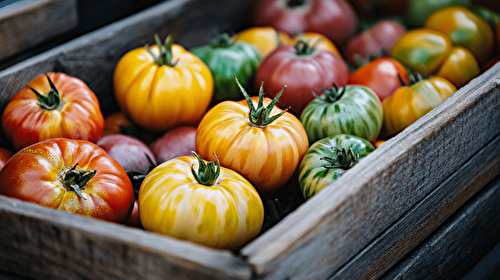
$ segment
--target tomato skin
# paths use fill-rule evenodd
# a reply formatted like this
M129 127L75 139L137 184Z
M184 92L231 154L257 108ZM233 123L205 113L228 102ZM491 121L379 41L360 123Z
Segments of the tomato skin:
M214 160L212 152L216 153L222 166L232 169L251 181L255 187L264 192L275 190L281 187L290 180L308 147L307 134L299 120L293 115L287 112L270 124L263 126L258 126L251 123L248 118L249 110L246 100L236 102L227 101L220 103L207 112L198 127L196 135L196 151L204 158ZM275 106L271 109L271 115L279 114L282 110ZM272 101L268 98L264 98L263 102L266 106ZM258 98L252 97L253 106L257 106Z
M449 37L454 45L462 46L471 51L480 63L486 62L493 52L494 46L494 33L487 21L467 8L460 6L449 6L438 10L429 16L424 23L424 27L441 32Z
M405 86L396 90L392 96L383 101L384 120L380 138L384 139L391 137L400 132L440 104L449 97L456 91L456 87L451 83L443 78L435 76L428 79L422 80L410 86Z
M337 44L343 44L347 38L355 32L358 26L358 18L353 8L348 1L342 0L308 0L300 1L278 0L263 0L257 4L253 18L254 25L259 26L270 26L291 36L299 33L310 32L316 32L325 35Z
M470 51L463 47L458 46L454 46L445 60L440 67L436 75L437 76L444 78L454 84L458 88L462 87L475 77L479 76L480 72L481 72L479 64L474 56Z
M263 203L254 187L243 177L233 170L221 167L220 175L214 185L208 186L199 183L192 174L191 168L197 169L199 165L197 157L191 156L182 156L162 163L150 172L144 180L140 188L138 204L141 222L145 229L177 238L187 240L210 247L236 250L255 236L260 232L264 217Z
M0 171L2 170L6 163L10 158L12 156L12 152L6 148L0 147Z
M413 27L422 27L424 24L426 19L434 12L442 8L452 5L456 5L469 6L471 1L469 0L410 0L408 4L407 11L407 20L409 24Z
M360 85L349 85L337 90L344 93L336 101L329 101L323 97L327 94L324 94L307 105L302 114L300 119L308 135L309 142L313 143L323 138L340 134L348 134L360 137L372 142L376 140L380 132L383 121L383 113L382 104L377 96L370 88Z
M51 79L59 93L61 104L54 109L48 110L38 105L39 101L34 92L26 86L15 94L7 105L2 116L2 127L6 137L12 144L15 150L17 150L45 139L61 137L82 140L87 140L94 143L100 138L104 128L104 120L97 97L82 80L63 73L50 72L36 77L27 84L41 94L47 96L51 89L47 77Z
M356 70L349 75L347 83L349 85L353 85L355 84L367 86L375 92L381 101L390 96L397 88L401 87L401 83L398 77L398 75L408 84L408 73L405 67L398 61L392 58L387 57L383 57L374 60Z
M161 163L168 160L178 157L183 156L190 155L192 151L195 151L195 141L197 126L182 125L169 130L162 135L158 138L149 146L155 157L158 163Z
M328 157L335 159L332 155L333 153L332 149L336 148L341 149L347 149L351 147L359 154L360 160L375 150L375 148L368 140L356 136L345 134L339 134L334 136L326 137L317 141L310 146L301 162L299 169L299 184L305 199L309 199L339 178L343 174L349 169L341 167L331 168L324 168L327 162L321 158Z
M52 138L32 145L22 149L12 156L0 173L0 194L52 208L86 216L123 224L128 221L133 207L134 197L132 186L124 169L103 150L89 141L60 138ZM96 174L80 190L84 199L62 182L65 172L76 164L76 170L96 170Z
M179 45L174 43L171 48L173 61L179 61L175 66L159 65L148 51L147 47L136 48L126 53L119 61L115 68L113 80L116 99L122 111L140 126L149 130L158 132L163 131L175 125L185 123L196 123L206 111L212 98L214 85L213 77L208 67L196 56ZM158 45L150 46L152 53L158 56L160 53Z
M370 28L359 34L352 36L348 41L345 47L345 57L348 63L352 65L356 65L356 55L361 61L368 56L373 56L378 57L382 54L389 54L393 46L400 37L406 32L406 28L401 24L394 20L381 20Z
M338 56L331 52L313 49L311 54L302 55L297 53L293 45L282 45L266 57L261 63L256 72L256 85L260 86L262 82L267 97L274 98L283 87L288 86L278 102L278 106L282 109L290 107L289 111L298 117L306 105L315 98L311 91L317 91L318 88L329 88L334 83L341 85L346 83L349 74L347 66L342 57Z
M258 26L256 27L251 27L243 30L237 33L233 38L236 41L243 41L251 44L258 48L261 53L263 57L265 57L274 50L278 47L283 44L287 44L291 43L291 39L286 33L280 32L269 26Z

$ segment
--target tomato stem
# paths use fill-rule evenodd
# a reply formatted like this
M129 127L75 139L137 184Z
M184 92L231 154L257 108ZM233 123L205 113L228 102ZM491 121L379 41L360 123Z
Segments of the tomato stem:
M299 39L297 43L294 45L297 55L310 55L314 50L314 46L313 48L310 44L309 46L309 42L301 39Z
M340 149L336 147L331 147L333 153L333 157L323 157L319 159L324 160L329 164L322 166L325 168L330 169L337 168L341 168L345 170L350 168L360 161L360 157L358 152L356 152L351 146L347 149L344 148Z
M234 43L232 38L231 37L228 33L222 33L208 43L213 48L226 48L230 46Z
M171 34L167 36L164 44L161 43L159 36L155 33L155 40L159 50L160 54L158 55L154 54L149 45L145 46L148 51L153 57L156 63L161 66L167 66L174 67L178 62L178 60L173 60L173 56L172 51L173 39Z
M327 88L317 89L324 92L324 94L320 96L316 95L315 91L312 92L315 97L320 100L325 101L323 102L333 103L341 99L344 94L346 90L345 84L339 92L339 87L334 83L332 88Z
M263 104L264 93L263 88L263 81L259 90L259 98L257 107L255 108L252 101L250 97L246 91L240 83L235 74L234 77L239 88L246 100L250 110L249 114L249 118L252 123L258 126L265 126L271 123L275 120L280 117L288 111L288 108L275 115L271 117L270 114L273 108L279 99L286 88L286 84L283 88L266 108Z
M47 110L52 110L56 108L61 104L61 100L60 95L57 89L47 74L45 74L48 80L51 89L50 90L47 95L48 96L45 96L41 94L29 85L26 85L37 97L39 106Z
M193 151L191 153L198 158L199 164L198 171L196 172L193 165L191 168L194 177L200 184L208 186L212 186L217 180L220 174L220 164L218 159L215 153L212 154L215 156L216 161L216 165L210 161L206 163L202 160L200 156Z
M89 181L93 178L96 173L96 170L76 170L78 163L73 166L65 173L62 181L65 186L74 191L82 198L86 200L81 191Z

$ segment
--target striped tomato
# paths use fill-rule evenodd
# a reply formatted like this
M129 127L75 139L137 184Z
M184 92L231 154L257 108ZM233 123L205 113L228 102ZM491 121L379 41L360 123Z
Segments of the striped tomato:
M320 140L311 145L300 164L299 171L299 185L305 198L308 199L332 183L360 160L376 149L371 143L364 139L353 135L340 134L331 137L327 137Z
M263 204L258 193L246 179L234 171L226 168L220 167L219 163L205 162L197 155L195 156L183 156L164 162L151 171L146 177L141 185L138 202L139 206L140 219L145 229L177 238L216 248L236 250L258 234L262 227L264 216Z
M373 142L377 139L381 129L383 121L383 117L382 104L376 94L368 87L361 85L348 85L339 89L335 83L333 88L323 89L324 94L319 96L308 104L302 113L300 119L307 133L310 143L329 136L333 136L339 134L349 134L358 136Z
M215 152L219 157L221 165L234 170L246 177L259 189L264 192L277 189L285 184L291 178L308 147L307 135L300 121L293 115L274 106L284 90L279 93L274 100L264 97L263 87L261 86L259 96L250 98L240 84L240 89L247 100L237 101L228 101L217 104L205 115L198 127L195 143L197 152L203 157L214 159L210 152Z

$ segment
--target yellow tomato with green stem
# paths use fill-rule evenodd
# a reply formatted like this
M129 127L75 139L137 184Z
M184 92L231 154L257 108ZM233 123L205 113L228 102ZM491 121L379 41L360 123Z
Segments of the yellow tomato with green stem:
M157 45L151 46L146 46L134 49L125 54L119 61L114 72L114 89L116 99L122 111L140 126L152 131L163 131L178 124L197 123L206 111L212 98L214 83L212 74L203 61L180 45L174 44L171 36L167 37L165 44L161 43L159 37L155 36Z
M248 180L233 170L221 167L215 155L216 163L203 161L194 151L192 156L183 156L166 161L153 169L145 178L140 188L138 201L140 218L142 224L146 230L189 241L215 248L236 250L256 236L260 232L264 218L264 212L263 203L258 193Z
M280 91L273 100L264 97L263 86L260 87L259 97L250 98L244 89L236 79L238 85L246 100L236 101L227 101L217 104L205 114L198 127L195 142L196 151L203 157L213 160L212 152L217 153L222 166L234 170L247 178L260 190L264 192L275 190L285 185L295 172L308 147L308 140L306 132L300 121L292 114L275 106L284 89Z

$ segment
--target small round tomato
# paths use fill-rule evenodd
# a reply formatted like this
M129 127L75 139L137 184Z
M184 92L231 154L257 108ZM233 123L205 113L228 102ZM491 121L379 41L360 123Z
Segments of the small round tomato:
M325 35L337 44L343 44L345 40L355 32L358 26L358 18L353 8L348 1L342 0L263 0L258 3L254 11L253 22L256 26L270 26L291 36L301 33L308 32L315 32Z
M392 96L382 102L384 115L383 120L383 125L380 138L384 139L391 137L400 132L423 116L436 107L449 97L456 91L456 87L451 83L445 79L440 77L435 76L428 79L422 79L413 84L402 87L396 90Z
M264 210L262 201L258 193L250 183L242 176L233 170L222 167L217 163L203 161L199 156L184 156L167 161L159 165L148 174L141 185L138 202L140 219L145 229L151 231L215 248L236 250L253 238L260 232L264 218Z
M375 147L367 140L356 136L343 134L336 135L324 138L314 143L310 146L301 162L299 169L299 184L305 199L308 199L330 185L348 170L369 154L375 150Z
M351 37L348 41L345 47L345 57L348 63L354 66L358 61L362 61L371 56L376 57L387 56L391 51L393 46L406 31L406 28L400 23L394 20L386 19L388 20L381 20L368 29Z
M333 83L340 84L346 84L349 72L347 66L343 59L339 56L331 52L310 48L309 43L304 41L300 41L293 46L289 45L283 45L267 56L261 63L256 72L256 85L263 83L265 93L267 97L274 98L283 87L287 86L280 99L277 105L282 109L289 108L289 111L299 117L303 109L315 97L310 93L320 88L325 88L330 87Z
M470 51L463 47L458 46L454 46L450 52L448 56L442 64L436 74L438 76L444 78L454 84L457 88L461 87L480 74L480 68L479 64L474 56Z
M95 218L123 224L128 221L133 207L134 195L131 183L123 167L103 150L96 145L87 141L62 138L51 138L37 143L22 149L12 156L0 173L0 194L52 208Z
M408 83L408 78L407 80L408 73L405 67L395 59L387 57L381 57L383 58L378 58L362 66L350 74L348 78L347 84L352 85L357 84L367 86L375 92L381 101L390 96L391 96L394 91L401 86L400 78L402 78L404 82Z
M334 84L334 88L322 89L324 94L315 98L312 102L308 104L302 113L300 119L308 136L309 142L313 143L323 138L340 134L348 134L358 136L373 142L376 140L381 130L383 113L382 105L377 95L368 87L361 85L349 85L345 86L340 89Z
M462 46L471 51L480 63L484 63L492 54L494 46L494 34L492 29L485 19L465 7L459 6L449 6L438 10L430 15L425 22L424 27L446 34L454 45Z
M241 31L236 34L233 39L236 41L243 41L252 44L259 49L264 58L275 49L283 44L289 44L292 40L286 33L280 32L269 26L263 26L261 27L252 27Z
M274 106L282 93L280 92L273 101L265 97L261 86L259 98L255 97L250 98L244 89L240 88L246 100L236 102L230 101L219 103L206 113L198 127L196 135L196 151L204 158L214 159L211 152L215 152L219 157L222 166L234 170L247 178L260 190L264 192L275 190L286 184L295 172L308 146L307 134L299 120L293 115Z
M16 150L46 139L62 137L71 139L86 140L95 143L101 136L104 126L104 119L100 109L99 101L95 95L82 80L62 73L49 72L38 76L13 96L4 111L2 117L2 127L6 137L12 144Z
M156 35L157 45L138 48L130 51L121 58L115 68L113 81L116 99L122 111L141 127L154 131L163 131L175 125L185 123L196 123L206 111L212 99L214 83L210 69L196 56L179 45L173 43L172 37L168 36L164 46Z

